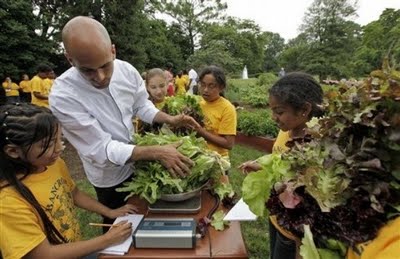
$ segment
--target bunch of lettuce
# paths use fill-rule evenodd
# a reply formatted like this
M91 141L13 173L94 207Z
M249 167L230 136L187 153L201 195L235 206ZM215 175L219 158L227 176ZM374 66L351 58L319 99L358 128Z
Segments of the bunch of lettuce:
M300 237L304 235L304 225L309 225L310 231L313 235L319 248L337 249L337 255L343 256L343 249L332 248L333 241L347 247L373 239L381 227L390 219L400 215L400 72L391 70L386 62L381 70L373 71L368 79L361 82L350 81L344 82L337 88L326 93L325 100L325 117L311 121L308 132L313 138L310 142L300 144L292 141L290 150L279 157L275 155L264 165L262 171L247 176L243 184L243 197L255 214L260 215L260 204L264 202L272 215L276 215L280 225ZM263 183L258 186L250 185L258 176ZM258 197L257 201L251 199L251 197Z
M197 95L181 95L175 96L166 99L164 106L162 107L162 111L170 115L175 115L184 114L192 117L198 123L203 126L204 124L204 117L201 109L200 104L201 97ZM182 135L191 134L190 130L186 128L175 128L171 129L174 133Z
M213 184L212 188L223 198L223 196L232 192L232 186L220 183L220 179L230 167L229 161L220 156L217 152L209 150L204 139L195 137L194 135L184 136L178 136L172 133L166 134L158 134L148 133L142 136L136 135L136 144L140 146L155 145L163 145L175 143L181 143L177 150L184 155L188 157L195 163L191 168L191 172L186 178L173 178L165 167L158 161L137 161L134 166L134 175L131 182L125 184L126 186L116 190L120 192L130 192L126 199L134 195L138 195L146 200L150 203L153 203L160 198L162 194L177 194L191 191L202 186L208 181L212 179Z
M203 127L204 124L203 120L204 118L200 105L201 97L196 95L180 95L166 98L164 104L160 109L164 112L168 114L173 116L183 114L190 116ZM146 133L153 133L157 134L162 131L164 125L157 123L149 124L141 121L139 126L138 133L142 135ZM168 128L176 134L181 135L187 135L193 133L190 129L182 127L177 128Z

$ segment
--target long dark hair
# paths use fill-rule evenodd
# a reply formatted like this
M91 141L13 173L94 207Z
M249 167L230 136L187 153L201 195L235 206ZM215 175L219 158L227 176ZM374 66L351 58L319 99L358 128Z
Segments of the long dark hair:
M37 200L28 187L26 187L22 181L25 177L32 173L34 168L27 162L19 159L15 159L7 155L4 148L8 144L13 144L21 148L26 156L33 144L39 141L43 141L42 151L38 157L40 157L45 153L49 146L53 137L56 135L59 128L59 122L49 109L30 104L24 103L23 104L5 105L0 107L0 181L7 183L5 186L0 187L0 191L4 188L8 186L15 188L23 198L31 204L39 214L44 226L46 235L50 243L55 244L67 243L66 240L54 226ZM17 174L22 175L22 178L18 179Z

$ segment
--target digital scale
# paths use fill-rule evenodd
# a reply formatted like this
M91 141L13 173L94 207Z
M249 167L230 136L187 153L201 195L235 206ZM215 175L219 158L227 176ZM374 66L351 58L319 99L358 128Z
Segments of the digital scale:
M177 218L173 219L161 218L144 218L133 233L133 242L135 248L194 248L196 245L196 239L200 237L196 234L196 221L192 218Z
M199 212L201 208L201 194L187 200L176 202L172 202L160 200L157 200L154 204L150 204L148 208L150 213L160 213L169 214L173 213L186 214L195 214Z

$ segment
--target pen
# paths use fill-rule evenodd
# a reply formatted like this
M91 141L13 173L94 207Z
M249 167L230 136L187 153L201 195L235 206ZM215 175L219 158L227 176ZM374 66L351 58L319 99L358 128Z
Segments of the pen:
M94 226L107 227L116 227L120 225L116 224L109 224L95 223L89 223L90 226Z

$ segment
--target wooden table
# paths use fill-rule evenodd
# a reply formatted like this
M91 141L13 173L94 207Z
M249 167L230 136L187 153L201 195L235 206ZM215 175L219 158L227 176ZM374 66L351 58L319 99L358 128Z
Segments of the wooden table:
M227 228L223 231L216 231L211 225L208 229L208 232L204 238L197 240L195 249L137 249L132 246L126 255L121 256L109 255L102 255L98 258L109 259L121 258L125 259L129 258L146 259L156 259L164 258L168 259L199 258L236 258L240 259L248 257L245 245L242 236L239 222L230 222L229 228ZM215 203L214 198L206 191L202 191L202 207L200 212L192 215L188 214L170 214L150 213L148 210L148 203L144 200L134 197L128 200L128 203L133 204L139 208L138 214L143 214L148 218L155 218L159 217L168 218L183 218L192 217L197 220L206 216L212 208ZM221 205L219 209L224 207Z

